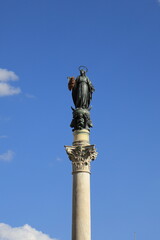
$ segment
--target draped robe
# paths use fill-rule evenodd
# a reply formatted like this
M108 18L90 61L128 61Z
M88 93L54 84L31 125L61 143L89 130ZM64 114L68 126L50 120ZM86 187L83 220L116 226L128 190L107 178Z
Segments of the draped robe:
M86 109L88 108L90 104L90 100L92 99L92 94L94 90L94 88L91 82L87 76L81 76L81 75L77 77L75 81L75 85L73 89L72 90L72 96L74 104L76 108L81 108Z

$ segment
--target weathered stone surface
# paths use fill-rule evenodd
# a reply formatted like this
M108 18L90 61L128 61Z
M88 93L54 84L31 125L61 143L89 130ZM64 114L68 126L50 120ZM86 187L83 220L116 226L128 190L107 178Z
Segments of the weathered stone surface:
M91 219L90 192L90 174L86 172L77 172L73 174L73 191L72 202L73 206L72 217L72 240L91 240Z
M65 146L66 150L67 153L70 160L72 161L73 173L76 172L82 171L91 173L90 172L90 163L91 161L96 159L97 155L97 153L94 145L90 145L86 146Z

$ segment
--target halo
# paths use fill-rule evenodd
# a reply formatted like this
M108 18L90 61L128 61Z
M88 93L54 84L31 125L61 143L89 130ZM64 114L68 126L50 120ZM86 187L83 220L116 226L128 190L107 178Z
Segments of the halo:
M87 72L88 72L88 68L85 66L81 65L80 67L79 65L79 69L78 67L79 71L83 69Z

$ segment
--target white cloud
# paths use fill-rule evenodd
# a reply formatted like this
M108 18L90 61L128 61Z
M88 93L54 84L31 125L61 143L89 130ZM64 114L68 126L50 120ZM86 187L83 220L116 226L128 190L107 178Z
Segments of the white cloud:
M47 235L41 232L42 231L37 231L37 230L28 225L27 224L21 227L17 227L13 228L10 226L6 224L2 223L0 223L0 240L56 240L56 239L51 238Z
M1 69L0 67L0 80L1 82L14 81L19 79L19 77L12 71L10 71L6 69Z
M0 97L15 95L21 93L21 89L18 87L14 87L12 86L7 82L11 81L15 81L19 79L17 75L12 71L10 71L6 69L1 69L0 67Z
M0 161L3 161L8 162L12 161L13 158L15 153L13 151L9 150L7 152L0 155Z
M19 87L14 87L7 83L0 83L0 97L13 95L18 94L22 91L21 90Z

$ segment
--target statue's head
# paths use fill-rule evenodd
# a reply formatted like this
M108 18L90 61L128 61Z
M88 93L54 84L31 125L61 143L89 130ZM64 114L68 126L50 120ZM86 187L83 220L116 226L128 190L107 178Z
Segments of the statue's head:
M80 70L80 75L83 76L87 75L86 74L86 71L83 69Z
M88 71L87 67L85 66L80 66L79 68L80 74L81 76L85 76L87 71Z

